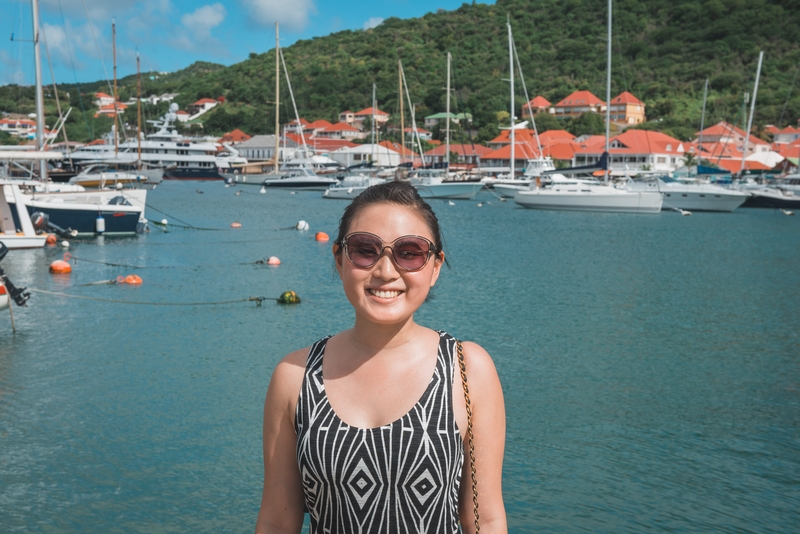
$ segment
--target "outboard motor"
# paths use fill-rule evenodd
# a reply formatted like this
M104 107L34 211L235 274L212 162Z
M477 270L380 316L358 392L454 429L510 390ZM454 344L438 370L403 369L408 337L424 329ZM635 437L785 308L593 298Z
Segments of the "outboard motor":
M9 279L2 268L0 268L0 278L5 286L9 296L11 297L18 306L25 306L31 295L26 290L26 288L17 288ZM9 250L7 246L4 243L0 242L0 261L5 257Z
M45 229L51 231L64 238L76 236L78 232L70 228L64 229L49 221L49 215L36 211L31 216L31 220L36 232L43 232Z

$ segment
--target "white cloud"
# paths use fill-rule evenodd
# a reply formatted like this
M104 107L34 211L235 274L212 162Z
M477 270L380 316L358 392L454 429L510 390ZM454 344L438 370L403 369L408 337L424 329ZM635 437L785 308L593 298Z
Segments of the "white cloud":
M94 28L94 34L97 39L97 44L92 36L92 31L87 24L74 28L69 20L65 26L45 23L42 26L43 42L55 67L59 65L69 69L83 70L86 66L85 61L88 58L94 61L101 59L106 62L111 62L111 43L109 37L99 34L98 30Z
M259 25L270 26L277 22L286 29L296 31L301 31L308 25L310 16L317 13L316 7L313 0L240 0L250 19Z
M87 14L92 21L110 21L111 18L120 17L145 10L158 9L162 11L168 11L171 6L169 0L146 0L134 2L127 0L40 0L41 11L59 15L63 12L65 16L86 20Z
M363 23L363 30L368 30L376 27L380 25L385 19L381 17L372 17Z
M20 85L24 84L24 76L18 61L11 57L11 55L5 50L0 49L0 63L6 67L0 73L0 84L16 84Z
M212 36L211 31L225 20L227 12L221 2L209 5L203 6L190 13L181 16L181 28L177 30L170 41L171 46L188 51L203 51L219 53L223 53L227 51L218 40Z

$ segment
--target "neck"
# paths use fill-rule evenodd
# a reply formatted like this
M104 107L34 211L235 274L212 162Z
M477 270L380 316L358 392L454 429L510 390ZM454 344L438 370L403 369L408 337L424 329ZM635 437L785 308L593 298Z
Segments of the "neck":
M401 346L414 339L422 328L414 322L413 315L401 323L387 324L376 324L357 316L354 327L346 332L352 346L361 353L362 349L365 353L374 354L386 349L390 350Z

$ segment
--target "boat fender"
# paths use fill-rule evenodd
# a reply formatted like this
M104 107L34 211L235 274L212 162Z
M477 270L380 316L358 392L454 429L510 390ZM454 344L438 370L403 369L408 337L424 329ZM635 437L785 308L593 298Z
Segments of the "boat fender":
M98 216L96 220L96 233L101 234L105 232L105 221L102 215L103 214L98 214Z
M306 221L302 220L301 220L297 223L295 228L299 231L305 231L309 229L309 225Z
M240 222L236 221L230 224L231 228L242 228L242 224Z
M143 281L142 278L135 274L132 274L125 277L125 283L131 285L141 285Z
M315 236L316 241L321 242L328 242L329 240L329 235L323 232L317 232Z
M57 237L53 234L48 234L46 238L46 244L50 246L52 246L56 245L57 241Z
M69 248L70 247L70 243L67 241L65 240L61 242L61 247L65 248Z
M284 291L277 300L277 303L282 304L299 304L301 300L297 294L293 291Z
M49 269L51 273L56 274L68 274L72 272L72 268L70 264L66 261L62 260L54 260L50 265Z
M281 264L281 262L279 258L275 256L270 256L272 257L269 257L266 263L269 265L274 265L276 266Z

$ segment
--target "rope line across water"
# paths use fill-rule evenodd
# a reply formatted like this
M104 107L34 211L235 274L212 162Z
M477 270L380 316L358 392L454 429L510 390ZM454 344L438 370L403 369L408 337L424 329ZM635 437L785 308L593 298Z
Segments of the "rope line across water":
M267 259L262 259L250 262L242 262L226 264L189 265L160 265L148 266L128 264L121 263L107 262L82 258L71 255L70 259L75 260L76 265L80 261L81 261L115 267L120 267L136 269L155 269L194 268L212 268L249 265L267 265Z
M42 290L31 288L27 288L28 291L55 296L112 303L143 305L160 306L195 306L218 305L223 305L239 303L256 302L259 307L264 300L278 300L277 298L257 297L251 297L242 299L211 302L198 302L176 303L155 302L131 301L84 296L65 293Z

